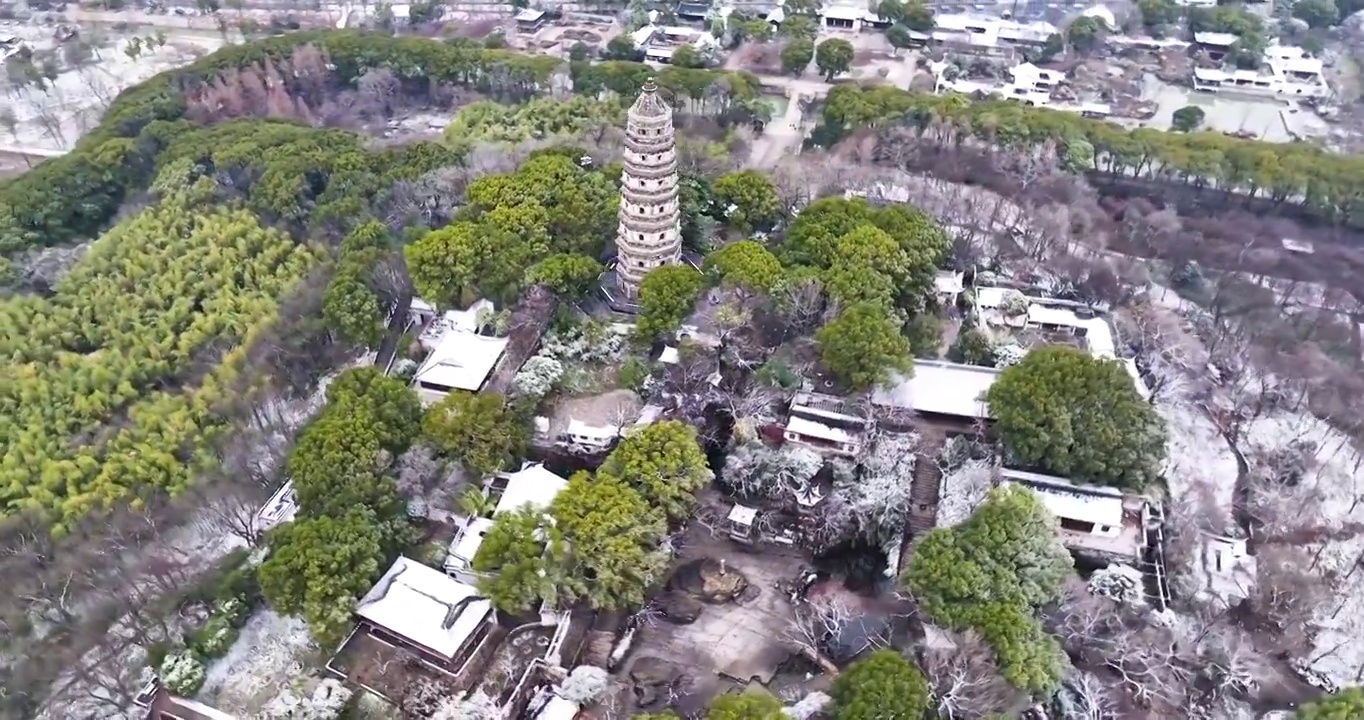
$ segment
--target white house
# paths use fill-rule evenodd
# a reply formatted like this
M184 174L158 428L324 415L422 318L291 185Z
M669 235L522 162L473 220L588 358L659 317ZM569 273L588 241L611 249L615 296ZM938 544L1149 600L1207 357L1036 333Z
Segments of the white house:
M427 404L434 404L444 399L452 391L479 392L505 351L509 341L506 337L495 337L479 334L480 314L493 311L493 303L481 299L465 311L451 310L432 320L422 333L418 341L429 353L418 367L413 378L413 383L419 397Z
M378 639L409 650L430 665L448 673L459 673L472 657L478 644L496 621L492 603L479 595L476 588L401 555L379 581L357 604L355 614L360 620L360 629Z
M1195 68L1193 72L1193 88L1203 92L1244 94L1285 99L1330 97L1332 92L1326 79L1322 60L1312 57L1299 46L1273 45L1266 49L1263 65L1260 70L1225 70L1213 68ZM1194 37L1204 36L1210 33L1198 33ZM1218 37L1218 42L1226 39Z
M567 480L546 469L539 463L527 463L517 472L501 474L489 480L484 489L491 495L496 495L497 503L490 516L469 518L452 540L443 566L447 573L465 582L473 583L478 579L471 566L486 534L492 527L498 515L523 509L547 510L555 498L568 484Z
M1138 497L1125 495L1121 490L1109 487L1078 484L1060 477L1008 469L1000 469L1001 483L1018 484L1035 492L1046 508L1059 520L1061 541L1069 549L1129 560L1141 557L1143 546L1143 513L1146 501Z

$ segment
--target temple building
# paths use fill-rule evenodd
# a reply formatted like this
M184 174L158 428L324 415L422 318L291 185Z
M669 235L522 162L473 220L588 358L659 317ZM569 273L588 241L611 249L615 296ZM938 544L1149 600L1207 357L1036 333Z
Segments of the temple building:
M679 262L681 255L681 238L677 167L672 109L658 94L654 81L650 79L628 112L618 233L616 243L618 253L616 271L620 287L628 298L634 298L645 275L658 266Z

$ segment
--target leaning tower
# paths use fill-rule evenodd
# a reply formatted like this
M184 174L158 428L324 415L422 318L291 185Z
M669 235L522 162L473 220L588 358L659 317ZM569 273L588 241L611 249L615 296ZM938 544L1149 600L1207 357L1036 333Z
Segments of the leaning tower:
M617 271L621 285L629 297L635 297L642 278L654 268L679 261L681 248L680 220L675 136L671 108L658 94L656 84L650 79L628 112L618 232L616 243L618 254Z

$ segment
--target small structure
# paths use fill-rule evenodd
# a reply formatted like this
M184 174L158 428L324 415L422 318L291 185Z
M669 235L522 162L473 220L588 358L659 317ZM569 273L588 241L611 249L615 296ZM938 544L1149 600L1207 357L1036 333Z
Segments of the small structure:
M1143 530L1147 504L1142 497L1125 495L1121 490L1109 487L1078 484L1060 477L1004 468L999 471L1001 483L1015 483L1034 491L1048 510L1060 520L1059 534L1062 544L1073 552L1084 553L1110 560L1125 562L1140 560L1144 546Z
M436 318L424 329L419 339L422 346L428 350L428 354L415 372L413 382L417 393L424 403L433 404L442 400L452 391L480 392L509 343L508 339L479 334L480 314L493 310L492 302L480 300L464 311L451 310Z
M410 652L424 663L444 673L455 674L462 672L480 642L496 622L492 602L480 596L473 586L456 580L436 570L401 555L379 581L358 603L355 612L360 622L357 632L366 632L375 639Z
M283 484L262 506L258 511L254 519L255 531L263 533L283 523L292 522L297 512L298 506L297 498L292 478Z
M964 289L964 273L939 269L935 275L933 284L935 297L942 306L954 306Z
M545 22L546 14L543 10L539 10L530 8L524 8L517 12L514 18L518 32L532 33L538 30Z
M172 695L159 681L153 679L144 686L134 698L134 705L148 710L144 720L238 720L236 717L196 701Z
M710 3L690 2L680 2L676 5L675 14L679 20L690 22L704 22L709 19L712 10Z
M526 463L518 472L501 474L489 480L485 485L485 491L498 499L491 515L469 518L451 541L444 564L445 572L463 582L472 584L478 579L471 566L486 534L492 527L498 515L523 509L547 510L555 498L567 486L568 481L543 467L542 463Z
M755 522L758 509L736 503L727 516L726 529L730 537L735 541L746 544L750 544L754 541L755 531Z
M1295 253L1308 255L1314 254L1315 250L1314 244L1309 241L1304 241L1291 238L1281 238L1281 244L1284 249Z
M1246 539L1203 533L1203 559L1202 568L1208 575L1207 586L1203 591L1231 604L1250 596L1256 582L1257 564L1256 558L1249 554Z
M808 447L828 456L855 457L864 445L863 438L868 428L867 420L844 412L842 398L810 392L800 392L793 398L783 436L786 441Z
M1240 38L1232 33L1203 31L1193 33L1194 42L1197 47L1207 52L1210 58L1216 61L1221 60L1231 49Z

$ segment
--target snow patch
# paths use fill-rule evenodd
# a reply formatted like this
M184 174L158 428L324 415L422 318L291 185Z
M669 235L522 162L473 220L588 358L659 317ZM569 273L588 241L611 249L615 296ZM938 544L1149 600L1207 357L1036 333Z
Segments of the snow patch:
M272 610L264 609L254 614L242 629L237 641L225 656L210 664L200 697L205 702L226 712L243 716L252 716L301 674L306 657L316 650L305 622L297 618L282 616Z

